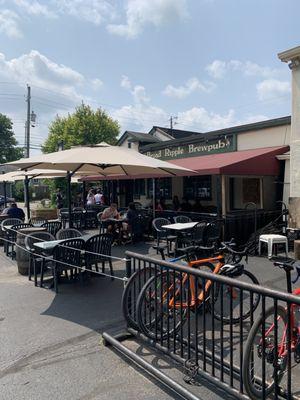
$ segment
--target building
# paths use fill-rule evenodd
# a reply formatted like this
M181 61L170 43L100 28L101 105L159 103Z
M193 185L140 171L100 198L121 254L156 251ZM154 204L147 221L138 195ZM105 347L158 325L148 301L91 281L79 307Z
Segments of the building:
M275 209L277 201L282 200L287 203L289 196L289 152L291 119L289 116L208 132L195 132L154 126L149 133L126 131L119 140L118 145L133 148L147 155L168 161L196 171L195 175L187 177L161 178L156 180L156 196L164 197L170 204L173 196L177 195L179 199L188 198L193 205L195 200L199 199L203 208L210 212L217 211L224 216L231 211L243 209L249 203L255 203L258 208L269 210ZM137 179L133 181L127 180L119 181L118 192L120 205L124 206L133 200L140 202L144 205L148 205L152 198L152 185L151 180Z

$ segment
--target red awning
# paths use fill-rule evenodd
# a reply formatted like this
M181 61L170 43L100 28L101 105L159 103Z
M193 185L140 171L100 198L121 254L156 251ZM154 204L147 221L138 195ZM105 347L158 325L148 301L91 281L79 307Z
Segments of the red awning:
M214 175L218 174L231 175L260 175L264 176L268 175L275 176L279 174L279 162L276 157L276 156L284 153L289 150L289 146L282 146L278 147L272 147L247 150L226 153L216 154L172 160L168 161L172 163L196 171L198 175Z

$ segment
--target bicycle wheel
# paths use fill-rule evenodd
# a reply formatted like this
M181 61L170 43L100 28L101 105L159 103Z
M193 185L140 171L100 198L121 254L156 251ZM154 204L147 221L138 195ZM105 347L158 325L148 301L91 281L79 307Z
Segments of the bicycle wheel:
M277 374L277 383L279 384L284 374L286 367L286 325L287 317L286 310L281 306L277 306L277 312L278 316L277 321L277 338L275 338L274 319L274 306L266 310L264 320L261 316L256 320L249 333L245 348L242 372L244 385L247 393L251 399L256 400L263 398L263 371L265 376L265 398L272 393L275 387L275 379ZM263 358L263 329L265 340L264 361ZM277 350L275 347L277 340ZM279 354L279 350L284 350Z
M260 295L257 293L250 294L250 292L246 290L242 290L237 287L218 283L215 283L214 290L214 308L213 310L214 316L218 321L222 319L225 324L232 322L233 323L238 323L240 319L245 320L256 310L260 301ZM254 284L259 284L257 278L250 272L244 269L240 276L234 277L238 280L242 282Z
M186 273L182 273L175 271L167 271L159 275L151 277L141 290L138 298L136 315L139 328L147 337L157 340L175 334L186 321L188 308L193 312L201 307L209 298L209 290L206 291L205 302L203 300L199 305L197 300L192 304L192 297L198 297L203 291L202 283L202 278L197 278L197 289L195 286L195 279L192 274L188 276ZM214 268L212 264L205 264L200 266L201 270L207 269L211 272Z
M154 275L155 269L154 267L143 268L138 270L131 276L126 285L123 292L122 297L122 311L128 327L131 327L137 330L138 326L136 316L136 308L138 295L140 294L141 290L147 281Z

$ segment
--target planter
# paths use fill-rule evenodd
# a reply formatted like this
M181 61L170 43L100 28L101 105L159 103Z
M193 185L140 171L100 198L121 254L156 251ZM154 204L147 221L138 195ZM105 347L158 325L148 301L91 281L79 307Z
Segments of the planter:
M31 211L31 216L34 218L40 218L49 220L50 219L56 219L57 217L57 211L56 209L52 209L48 208L50 209L36 209Z

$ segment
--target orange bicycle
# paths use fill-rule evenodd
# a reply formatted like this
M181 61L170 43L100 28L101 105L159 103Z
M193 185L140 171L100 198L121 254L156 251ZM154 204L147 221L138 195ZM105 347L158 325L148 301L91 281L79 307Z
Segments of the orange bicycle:
M163 338L177 330L185 323L188 313L208 310L213 312L214 317L224 323L236 323L249 317L258 306L260 299L259 293L250 298L249 294L230 285L226 285L199 278L187 273L169 269L155 274L147 281L141 290L137 300L136 315L138 327L145 335L152 339ZM228 244L223 243L219 250L220 254L211 257L193 260L197 251L211 249L198 246L194 246L184 249L187 262L186 266L215 274L219 274L255 284L259 283L254 275L245 269L243 265L239 264L243 257L247 257L247 249L241 252L234 251ZM225 253L231 254L232 264L225 264ZM240 309L241 301L243 304L241 315Z

